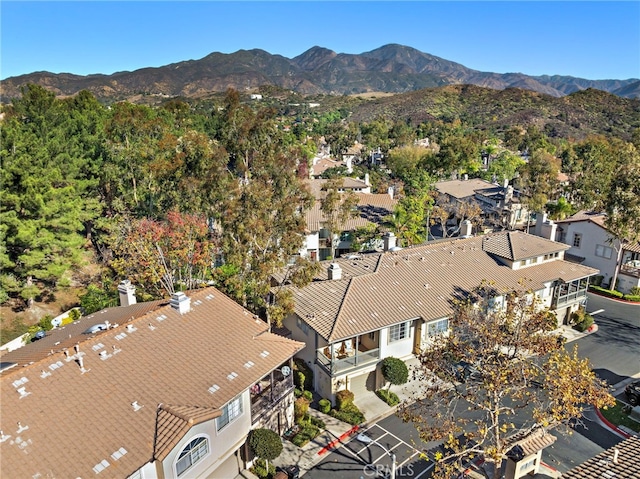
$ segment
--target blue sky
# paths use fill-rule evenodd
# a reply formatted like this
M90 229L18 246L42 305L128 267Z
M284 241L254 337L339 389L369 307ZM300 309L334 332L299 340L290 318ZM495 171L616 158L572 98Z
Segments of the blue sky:
M400 2L370 1L286 1L282 2L216 1L177 2L83 1L62 2L2 0L0 4L1 26L0 79L36 71L67 72L78 74L109 73L202 58L212 52L232 53L240 49L258 48L291 58L317 45L342 53L363 53L389 43L406 45L477 70L502 73L519 72L531 75L556 74L592 79L617 79L640 78L640 2L552 1L471 1L422 1Z

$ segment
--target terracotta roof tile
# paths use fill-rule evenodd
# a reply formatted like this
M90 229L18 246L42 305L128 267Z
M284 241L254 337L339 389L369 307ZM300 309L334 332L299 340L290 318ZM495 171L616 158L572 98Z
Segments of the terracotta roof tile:
M541 237L531 235L518 231L510 231L510 232L486 236L483 241L482 247L487 252L509 260L516 261L532 257L569 249L568 245L545 239Z
M160 404L157 410L156 429L154 449L153 457L158 460L163 460L167 455L179 442L192 426L218 417L222 414L220 409L206 408L191 406L173 406Z
M337 259L343 270L343 280L317 281L301 289L292 288L295 300L295 313L329 342L341 340L414 318L423 318L426 322L451 316L454 297L466 294L485 280L494 280L497 290L505 290L525 281L523 287L539 290L544 288L544 284L558 279L569 281L597 274L595 269L561 260L548 261L513 270L498 261L482 247L484 238L475 237L426 244L394 252L363 255L369 265L378 260L376 267L353 266L360 260ZM531 241L531 255L553 250L561 251L567 247L561 243L547 242L537 247L540 238L530 235L517 238L517 245ZM345 273L350 268L361 274Z
M631 437L619 443L615 446L597 455L580 465L570 470L561 476L565 479L598 479L602 478L611 479L637 479L640 475L640 455L638 451L640 448L640 438L636 437Z
M435 183L435 187L438 192L448 195L457 199L464 199L473 196L477 190L492 188L496 186L492 183L481 179L458 180L454 180L440 181Z
M8 370L1 375L2 414L0 428L10 438L0 443L3 477L32 477L38 475L56 477L95 477L94 467L105 460L108 467L105 471L106 477L126 477L150 460L153 454L158 404L170 404L172 413L199 420L210 411L217 410L295 354L304 344L269 333L266 324L212 287L190 293L191 311L182 315L165 303L128 322L131 330L123 323L131 317L129 308L113 308L111 323L120 325L93 337L84 335L79 346L85 373L73 357L67 358L59 349L29 365ZM128 452L116 460L110 456L122 448ZM163 417L162 429L168 431L169 426ZM232 381L227 377L232 371L238 374ZM163 435L163 451L169 446ZM209 392L213 385L219 386L215 392ZM244 367L249 360L253 367Z

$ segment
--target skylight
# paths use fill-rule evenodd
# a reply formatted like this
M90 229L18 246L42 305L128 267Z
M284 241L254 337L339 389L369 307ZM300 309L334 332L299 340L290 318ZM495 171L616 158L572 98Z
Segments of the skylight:
M216 384L214 384L207 390L212 394L219 390L221 388Z
M239 375L235 372L231 372L227 377L227 379L231 381L235 379Z

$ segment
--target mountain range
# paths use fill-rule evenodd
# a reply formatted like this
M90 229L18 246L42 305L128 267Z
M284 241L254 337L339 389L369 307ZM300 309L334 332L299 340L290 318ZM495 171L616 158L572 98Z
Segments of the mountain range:
M590 80L566 76L532 76L520 73L501 73L482 72L399 44L389 44L374 50L359 54L337 53L328 49L316 46L291 59L259 49L242 50L229 54L214 52L199 60L189 60L158 67L119 72L109 75L97 74L84 76L65 73L36 72L8 78L0 82L4 102L20 95L20 86L31 83L41 85L61 96L72 95L82 90L88 90L101 100L108 101L130 99L142 95L147 96L199 98L231 88L242 90L272 85L305 95L324 94L344 95L371 92L399 93L440 86L468 84L499 90L519 88L559 97L590 88L601 90L626 98L640 98L640 79L614 80Z

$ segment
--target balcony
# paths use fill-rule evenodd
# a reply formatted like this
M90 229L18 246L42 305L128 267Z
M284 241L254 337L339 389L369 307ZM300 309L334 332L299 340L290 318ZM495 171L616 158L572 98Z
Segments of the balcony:
M360 368L378 362L380 358L380 349L376 348L363 351L356 350L352 355L346 355L338 354L333 357L325 351L321 350L316 352L316 362L320 364L332 375L342 373Z
M632 265L626 264L621 266L620 269L620 274L622 274L636 278L640 278L640 266L635 266L635 261Z
M588 288L588 278L585 278L573 281L569 283L561 283L555 287L552 304L552 308L555 309L577 303L585 300Z
M272 409L278 403L294 390L293 373L285 377L279 370L275 370L272 376L267 376L250 388L251 396L251 411L252 423L254 423L266 412Z

